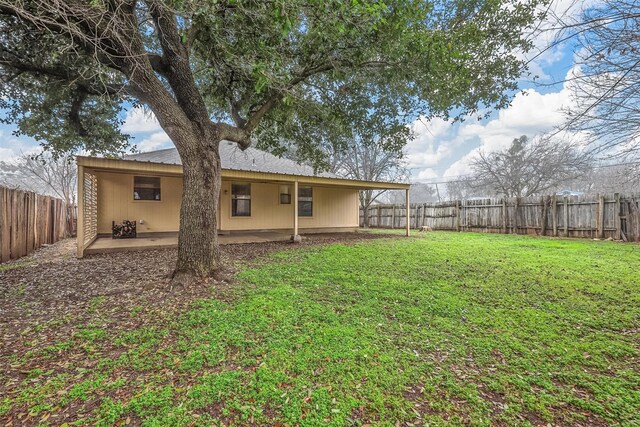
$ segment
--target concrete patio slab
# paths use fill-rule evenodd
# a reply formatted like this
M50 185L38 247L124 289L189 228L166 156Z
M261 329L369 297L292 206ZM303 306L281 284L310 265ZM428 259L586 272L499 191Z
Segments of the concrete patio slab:
M147 235L131 239L114 239L110 237L99 237L85 250L85 254L109 253L127 251L137 251L151 249L156 249L173 248L177 247L178 238L177 233L169 235L164 233L161 235ZM291 236L290 232L280 232L267 231L263 232L240 232L217 236L221 245L228 244L257 243L280 241L289 241Z

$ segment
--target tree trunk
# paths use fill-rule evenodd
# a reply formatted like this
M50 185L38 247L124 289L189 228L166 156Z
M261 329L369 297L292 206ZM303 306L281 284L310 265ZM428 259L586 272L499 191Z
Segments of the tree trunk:
M363 205L362 202L359 206L359 207L363 212L363 228L369 228L370 224L369 217L369 205Z
M360 207L363 211L363 228L369 228L369 218L368 211L371 204L371 196L368 192L368 190L364 190L359 194L360 202Z
M218 221L217 216L221 183L221 166L219 154L219 138L206 131L200 136L189 136L194 140L189 140L176 144L181 156L183 168L183 189L180 216L180 227L178 243L178 257L175 271L173 277L172 286L177 287L186 286L201 278L212 276L221 268L221 259L218 244Z

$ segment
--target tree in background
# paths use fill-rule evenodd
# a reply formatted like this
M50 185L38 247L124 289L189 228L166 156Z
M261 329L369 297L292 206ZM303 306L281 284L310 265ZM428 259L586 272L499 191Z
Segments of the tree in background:
M21 157L18 164L25 172L27 176L31 176L39 185L42 190L55 195L65 201L68 206L74 206L76 202L77 184L77 169L75 163L75 156L71 154L67 153L57 156L53 156L49 153L43 153L39 156L31 156L25 155Z
M77 183L77 169L74 161L75 155L65 153L55 157L51 153L43 152L38 154L30 155L24 154L14 161L10 162L0 162L0 185L9 188L13 188L25 191L29 191L58 198L64 201L67 207L66 214L68 238L72 236L75 229L75 218Z
M216 219L221 181L219 143L225 139L247 149L256 135L264 146L283 150L282 141L295 141L301 153L316 154L315 135L323 133L328 121L340 123L331 130L354 128L362 123L362 114L377 127L393 127L419 115L448 118L452 109L462 115L506 106L526 65L520 54L532 48L527 35L539 17L538 6L547 0L523 0L515 8L510 0L470 0L322 1L290 0L262 1L165 0L0 0L0 107L9 112L1 121L18 124L19 132L34 137L53 152L81 150L111 155L127 148L128 138L119 131L125 107L141 104L152 111L178 150L183 166L183 186L177 263L173 279L176 286L191 283L195 278L212 275L220 266Z
M607 163L593 166L588 175L584 175L566 184L567 188L578 191L591 194L598 193L615 193L630 194L637 193L640 186L640 163L636 162L630 162L626 163Z
M424 183L412 183L410 189L410 204L419 203L425 203L439 201L436 187L430 184ZM395 204L406 204L406 195L404 190L390 190L382 198L384 203Z
M0 162L0 182L5 186L52 196L62 199L69 206L75 206L77 187L77 170L74 160L75 155L65 154L55 157L48 153L42 153L38 155L22 155L17 161L10 163Z
M440 190L436 185L425 183L415 183L411 185L410 202L413 203L425 203L437 201L442 201L441 197Z
M333 165L332 171L348 178L366 181L398 182L408 180L408 172L402 159L403 154L401 149L386 149L384 144L373 141L367 143L357 138L346 151L341 150L331 156ZM364 190L359 192L360 208L363 212L367 212L372 203L378 199L387 190ZM365 228L369 226L367 214L363 220Z
M575 106L566 110L566 122L562 128L579 133L579 137L591 141L593 152L608 157L615 157L619 159L638 159L640 155L640 65L640 7L637 1L623 0L603 0L585 8L579 18L570 21L559 19L558 28L562 29L555 43L572 38L576 40L575 54L577 69L571 79L572 98Z
M445 184L446 196L448 200L465 200L471 198L485 196L494 192L492 190L488 190L478 183L473 175L468 175L448 182Z
M525 197L555 190L560 184L574 180L584 175L589 171L591 164L589 158L582 154L569 144L553 143L546 138L536 138L531 140L525 135L513 140L510 146L504 150L488 153L480 152L471 165L477 185L492 189L495 193L508 197Z

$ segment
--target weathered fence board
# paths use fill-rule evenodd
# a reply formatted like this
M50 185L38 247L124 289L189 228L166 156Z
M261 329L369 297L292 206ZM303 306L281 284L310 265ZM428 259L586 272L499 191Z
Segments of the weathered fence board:
M427 226L434 230L468 231L540 235L585 238L609 238L640 242L640 193L625 195L616 193L574 196L537 196L525 198L491 198L441 202L410 205L410 227L417 228ZM367 211L369 228L402 228L406 226L406 205L372 205ZM360 224L364 225L364 213L360 211Z
M50 244L74 234L75 214L75 207L67 206L62 200L34 193L0 187L0 262L5 262L11 259L16 259L27 255L45 244Z

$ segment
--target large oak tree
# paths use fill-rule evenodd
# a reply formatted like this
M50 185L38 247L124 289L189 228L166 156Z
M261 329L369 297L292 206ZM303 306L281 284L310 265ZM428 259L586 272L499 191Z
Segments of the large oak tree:
M0 0L0 99L4 121L17 123L19 131L40 140L46 148L59 151L83 149L96 154L112 154L125 149L129 138L119 132L124 108L140 104L152 111L179 151L184 170L178 256L174 280L181 282L212 274L220 265L216 232L216 215L220 186L219 141L229 140L246 149L256 137L262 145L277 151L284 141L294 141L301 152L314 153L315 135L329 132L345 136L349 128L366 123L373 128L391 129L418 115L448 116L452 110L457 115L507 106L516 81L525 68L521 53L531 48L527 36L543 0L347 0Z

